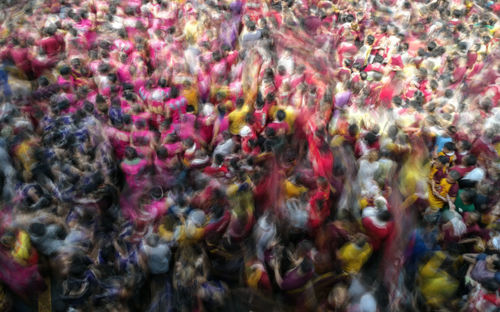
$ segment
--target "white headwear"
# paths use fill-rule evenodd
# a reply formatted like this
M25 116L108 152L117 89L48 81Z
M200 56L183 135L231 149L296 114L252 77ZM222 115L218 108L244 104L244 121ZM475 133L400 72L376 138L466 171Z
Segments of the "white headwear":
M246 125L242 127L240 131L240 136L244 137L249 136L252 132L251 128L247 125Z
M377 310L377 304L372 294L368 293L367 293L363 295L360 300L360 311L363 312L376 312Z

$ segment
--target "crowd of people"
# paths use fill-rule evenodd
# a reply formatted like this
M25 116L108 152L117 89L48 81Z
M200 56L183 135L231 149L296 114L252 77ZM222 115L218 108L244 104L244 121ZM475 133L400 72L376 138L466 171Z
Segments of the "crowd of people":
M480 0L282 0L27 0L0 2L0 311L343 311L350 312L403 311L498 311L500 306L500 160L500 40L499 2Z

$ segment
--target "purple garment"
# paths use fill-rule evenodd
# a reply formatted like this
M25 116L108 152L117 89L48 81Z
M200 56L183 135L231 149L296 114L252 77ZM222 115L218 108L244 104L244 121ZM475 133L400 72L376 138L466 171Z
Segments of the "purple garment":
M493 272L489 271L486 267L486 260L480 260L478 261L477 261L472 271L471 272L471 277L475 280L481 283L489 280L493 280L495 277L495 272Z
M321 19L315 16L310 16L306 18L305 17L304 24L305 30L310 33L315 33L320 26L321 24Z
M281 287L282 290L291 290L299 288L306 284L311 278L313 274L313 270L300 276L298 272L300 268L296 268L291 271L287 273L286 274L283 278L283 281Z
M244 2L237 0L239 1L233 1L230 5L229 7L233 15L237 15L241 14L243 3Z
M341 92L335 95L335 106L338 107L343 107L348 104L352 93L349 91L343 91L345 92Z

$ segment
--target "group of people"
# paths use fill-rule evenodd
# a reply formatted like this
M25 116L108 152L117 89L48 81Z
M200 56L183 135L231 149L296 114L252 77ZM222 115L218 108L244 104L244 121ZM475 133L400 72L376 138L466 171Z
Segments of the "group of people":
M52 0L2 1L0 19L0 310L7 311L394 311L498 311L500 283L500 130L500 3L494 1L454 0L415 1L403 0Z

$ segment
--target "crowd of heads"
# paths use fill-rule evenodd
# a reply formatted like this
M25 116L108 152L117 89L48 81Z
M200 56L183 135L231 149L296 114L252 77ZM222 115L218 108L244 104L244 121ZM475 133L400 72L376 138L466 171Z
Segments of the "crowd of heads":
M500 30L498 2L478 0L403 1L399 0L265 0L87 0L2 1L0 9L0 310L77 311L333 311L498 311L500 304L500 208L498 193L500 186Z

